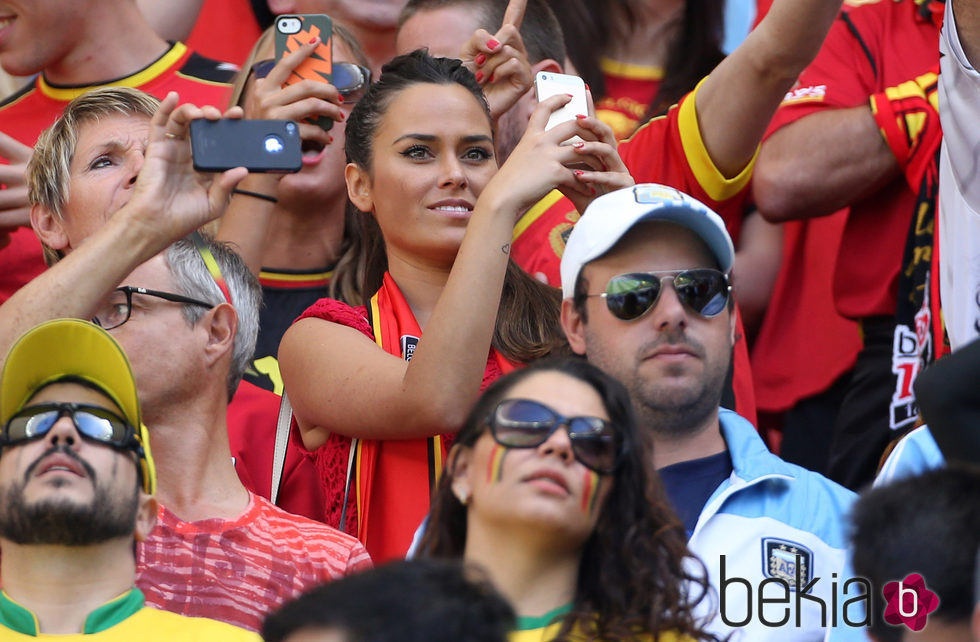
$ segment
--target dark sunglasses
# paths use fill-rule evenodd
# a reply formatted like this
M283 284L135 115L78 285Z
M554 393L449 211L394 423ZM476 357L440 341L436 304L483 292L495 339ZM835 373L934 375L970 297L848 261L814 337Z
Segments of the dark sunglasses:
M622 449L621 440L613 427L607 420L589 416L565 417L542 403L525 399L508 399L497 405L488 418L488 422L494 441L503 446L513 448L532 448L542 445L561 425L567 428L574 456L577 460L588 468L601 474L611 474L618 466Z
M361 98L371 82L371 70L360 65L344 62L335 62L332 67L331 82L343 97L345 103L355 103ZM252 65L251 72L258 78L265 78L276 64L276 60L268 59L259 61Z
M69 416L80 435L95 441L120 448L140 451L140 444L136 436L134 428L124 419L113 412L98 406L72 403L48 403L27 407L15 414L4 426L0 439L5 447L44 437L62 416Z
M727 275L718 270L704 268L698 269L623 274L611 278L604 293L588 295L604 297L608 309L617 318L628 321L639 318L655 306L664 288L664 280L671 278L675 291L682 304L702 317L711 318L721 313L728 303L731 287Z

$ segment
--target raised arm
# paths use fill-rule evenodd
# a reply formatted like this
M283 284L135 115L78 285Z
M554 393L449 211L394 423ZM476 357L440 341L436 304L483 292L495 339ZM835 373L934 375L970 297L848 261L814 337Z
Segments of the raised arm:
M283 379L308 449L322 444L329 431L356 438L395 439L423 437L457 430L477 397L484 373L507 267L514 223L523 211L556 186L575 193L576 198L589 198L601 172L589 172L589 183L566 166L582 159L582 151L559 143L577 134L601 147L590 127L577 120L543 131L551 111L568 102L567 96L555 96L538 106L520 143L479 195L445 286L424 283L432 274L403 265L400 273L415 282L399 284L414 309L420 298L436 299L427 319L417 318L425 331L409 363L380 350L370 339L347 327L314 319L304 319L288 329L280 346L279 359ZM349 190L358 191L348 180Z
M800 73L815 57L841 5L840 0L775 0L767 15L738 48L718 65L699 88L696 98L696 109L704 143L716 167L727 177L734 177L750 162L777 107Z
M172 91L163 102L151 121L146 155L130 200L65 258L23 287L0 307L0 364L14 340L34 325L55 318L70 317L89 318L102 300L133 269L222 212L232 188L246 173L244 168L236 168L214 178L199 175L193 170L188 137L190 121L196 118L220 118L220 112L212 107L198 108L188 103L177 108L178 96ZM32 210L32 218L37 217L37 205Z
M332 84L306 79L283 88L282 84L299 64L311 55L319 43L317 38L291 52L275 65L265 78L255 79L252 91L245 94L244 115L250 119L278 119L293 120L298 123L301 140L314 141L324 146L334 144L332 135L315 124L304 122L307 118L325 116L336 121L338 128L343 126L344 114L339 106L340 94ZM239 186L244 193L235 195L221 220L217 235L218 240L231 242L253 273L258 275L275 211L275 201L283 174L255 173L247 176Z

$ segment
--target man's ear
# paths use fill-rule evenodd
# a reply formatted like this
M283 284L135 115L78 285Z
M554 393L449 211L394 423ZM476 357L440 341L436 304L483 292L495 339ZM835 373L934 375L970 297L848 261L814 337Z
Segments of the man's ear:
M209 365L223 356L233 352L238 323L237 314L233 306L226 302L220 304L208 312L201 322L206 322L209 336L207 345L205 347L205 353L208 358Z
M584 330L585 322L580 313L576 308L572 298L567 298L562 300L560 321L571 348L576 353L582 355L586 354L586 348L584 334Z
M138 507L134 535L136 540L141 542L145 540L153 529L157 520L159 505L155 497L140 490L139 492Z
M373 212L373 199L371 195L371 179L367 172L355 163L348 163L345 168L345 179L347 187L348 195L353 205L362 212Z
M52 249L63 251L69 247L69 239L62 222L56 215L45 206L40 204L36 204L31 206L30 215L31 227L41 242Z

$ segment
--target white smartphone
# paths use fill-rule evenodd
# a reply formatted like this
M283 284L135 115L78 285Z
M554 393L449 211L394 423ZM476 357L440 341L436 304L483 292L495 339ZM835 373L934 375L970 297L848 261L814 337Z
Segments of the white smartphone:
M555 95L568 94L572 96L572 100L566 105L552 113L546 126L546 131L563 122L575 119L578 114L589 114L584 81L578 76L541 71L535 75L535 85L537 100L540 102ZM577 135L563 142L564 145L582 141Z

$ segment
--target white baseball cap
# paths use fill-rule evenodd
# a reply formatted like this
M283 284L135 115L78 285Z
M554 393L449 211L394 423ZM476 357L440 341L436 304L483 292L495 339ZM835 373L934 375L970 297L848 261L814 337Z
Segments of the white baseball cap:
M563 297L573 297L575 283L583 266L606 253L636 224L643 221L666 221L688 228L704 241L715 257L722 271L729 274L734 262L734 247L722 218L706 205L690 196L673 188L658 184L648 183L620 189L596 198L588 207L574 227L566 244L560 267Z

